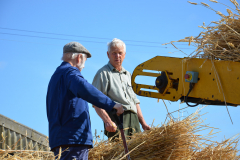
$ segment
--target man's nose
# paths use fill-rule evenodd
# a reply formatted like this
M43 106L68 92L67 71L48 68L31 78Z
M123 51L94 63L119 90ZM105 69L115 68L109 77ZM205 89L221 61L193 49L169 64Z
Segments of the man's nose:
M121 56L120 53L116 53L116 57L120 57Z

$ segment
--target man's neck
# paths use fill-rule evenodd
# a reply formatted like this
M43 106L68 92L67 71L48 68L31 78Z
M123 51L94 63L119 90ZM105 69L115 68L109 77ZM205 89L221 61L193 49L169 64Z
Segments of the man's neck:
M75 67L71 61L65 61L67 60L63 61L66 62L70 64L71 66Z
M122 69L121 65L120 67L116 67L116 69L120 72Z
M120 72L121 72L122 68L122 66L114 66L110 61L110 63L114 68Z
M72 66L78 68L80 72L81 72L83 68L79 68L79 67L75 61L73 60L64 60L64 62L66 62L70 64Z
M77 66L77 64L71 61L63 61L69 63L70 65L77 68L81 71Z

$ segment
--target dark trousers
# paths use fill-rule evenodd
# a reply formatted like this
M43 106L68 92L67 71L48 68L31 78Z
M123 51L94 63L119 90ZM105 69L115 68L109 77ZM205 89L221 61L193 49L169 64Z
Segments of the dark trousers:
M139 124L139 120L137 114L133 112L129 111L124 111L123 115L121 115L120 120L122 121L124 130L124 135L125 133L126 138L130 138L134 133L141 132L140 126ZM116 139L111 137L115 137L119 130L118 126L116 132L109 132L105 130L105 134L108 138L112 138L112 140ZM107 114L109 115L109 116L113 122L117 125L116 121L112 113L111 112Z
M60 160L74 160L72 159L79 160L88 160L89 146L75 146L73 147L62 147L62 151ZM59 148L58 148L54 149L55 160L56 159L57 159L59 155Z

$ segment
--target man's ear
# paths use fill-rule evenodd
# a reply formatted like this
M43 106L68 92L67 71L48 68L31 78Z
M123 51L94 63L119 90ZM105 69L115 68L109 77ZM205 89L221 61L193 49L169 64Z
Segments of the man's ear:
M83 58L81 56L83 55L79 54L77 56L77 65L79 63L81 58Z
M107 55L109 59L109 52L107 52Z

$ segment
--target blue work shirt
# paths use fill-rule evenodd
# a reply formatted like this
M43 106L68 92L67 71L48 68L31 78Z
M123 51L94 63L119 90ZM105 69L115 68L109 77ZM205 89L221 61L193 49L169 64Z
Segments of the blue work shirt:
M57 147L61 145L68 145L75 144L88 145L92 146L93 138L92 138L90 117L89 112L88 102L103 109L110 112L116 103L109 98L85 80L78 68L72 66L67 62L63 62L56 70L52 76L49 83L48 88L46 101L48 122L49 122L49 143L51 148Z

